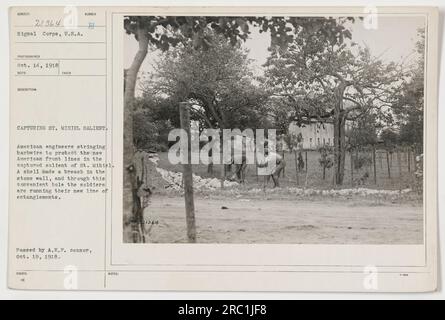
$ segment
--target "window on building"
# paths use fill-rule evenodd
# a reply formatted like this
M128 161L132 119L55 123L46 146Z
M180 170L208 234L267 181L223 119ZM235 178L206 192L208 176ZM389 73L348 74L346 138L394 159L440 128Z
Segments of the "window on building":
M323 145L326 145L326 141L324 137L323 140Z
M317 139L317 144L320 145L320 138Z

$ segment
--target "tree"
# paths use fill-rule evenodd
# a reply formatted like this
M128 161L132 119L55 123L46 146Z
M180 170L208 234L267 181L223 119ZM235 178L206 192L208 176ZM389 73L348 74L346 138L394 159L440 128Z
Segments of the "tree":
M166 52L170 47L174 47L181 43L192 41L194 48L208 47L206 31L212 29L236 42L238 38L246 39L248 34L248 28L245 27L246 20L241 21L236 18L205 17L181 16L128 16L124 18L124 28L127 34L134 36L139 45L139 49L135 56L131 65L125 74L124 113L124 167L127 168L131 163L135 149L133 135L133 121L135 90L138 74L141 66L147 55L149 45Z
M151 98L147 99L144 97L135 99L135 107L133 121L134 142L136 150L153 151L158 152L167 150L169 145L168 136L169 132L175 127L171 123L177 119L166 114L170 107L169 101L165 99L159 99L155 100Z
M190 101L193 105L191 111L193 119L202 121L204 126L208 128L253 128L258 127L264 117L263 106L268 96L266 91L254 84L254 79L245 50L241 49L239 45L233 45L222 36L214 35L208 42L213 45L206 50L200 49L195 49L189 45L184 45L165 53L155 67L155 71L151 78L144 83L145 95L165 96L174 101Z
M124 114L124 164L131 162L131 156L134 152L133 135L133 104L138 73L141 66L148 52L148 46L151 45L160 50L166 51L180 43L192 43L193 47L206 49L210 47L209 32L219 34L229 39L232 45L237 44L238 40L246 40L252 26L260 29L260 32L269 32L271 36L271 46L276 47L284 47L295 39L296 34L301 32L317 34L325 39L341 39L348 35L348 31L336 23L334 18L282 17L242 17L194 16L125 16L124 21L124 28L127 34L134 36L139 45L139 49L130 67L127 71L125 79ZM320 27L324 27L322 33Z
M394 107L394 112L398 120L398 124L400 128L400 143L410 146L423 147L423 133L424 111L424 72L425 50L425 32L423 28L418 31L419 37L416 47L418 58L409 74L409 77L403 83L397 97L397 102Z
M352 123L350 129L346 132L347 138L347 148L350 153L351 168L350 168L352 185L354 181L354 169L360 169L366 165L373 165L373 174L375 184L377 180L376 163L376 145L378 141L378 137L377 132L381 125L378 122L374 114L366 114ZM371 157L367 156L368 152L360 155L360 151L368 147L371 153ZM352 155L355 150L355 157Z
M346 132L349 148L357 150L363 147L376 145L378 139L377 134L377 130L379 126L375 115L371 114L372 115L365 115L357 120L351 124L350 130Z
M276 49L272 51L266 65L268 69L266 75L270 80L270 86L276 87L277 95L285 97L285 102L294 105L294 115L297 122L305 118L319 117L322 122L328 115L334 122L334 164L336 172L335 177L336 184L342 185L344 177L346 142L346 124L348 120L355 121L368 114L374 113L384 120L388 120L391 115L388 111L394 102L394 93L402 76L402 67L393 63L386 64L378 58L373 57L368 48L360 48L351 41L352 35L349 31L341 38L324 40L310 34L303 33L290 44L287 50ZM336 21L340 26L344 24L344 18ZM322 25L319 30L324 30Z
M385 128L382 132L380 136L381 141L382 140L385 147L388 151L392 152L397 146L399 140L399 136L397 132L393 129L389 128Z

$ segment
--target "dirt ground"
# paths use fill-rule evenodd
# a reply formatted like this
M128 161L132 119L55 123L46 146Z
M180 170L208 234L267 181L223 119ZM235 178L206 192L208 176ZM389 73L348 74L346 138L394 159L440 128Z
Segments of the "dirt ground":
M270 243L293 244L423 244L423 216L421 204L411 203L392 203L388 201L366 201L362 199L350 199L346 201L332 200L308 200L302 199L270 200L239 198L202 198L196 197L195 202L196 211L197 243ZM177 243L186 242L184 198L158 195L153 197L151 205L145 210L145 219L149 233L150 242L159 243Z

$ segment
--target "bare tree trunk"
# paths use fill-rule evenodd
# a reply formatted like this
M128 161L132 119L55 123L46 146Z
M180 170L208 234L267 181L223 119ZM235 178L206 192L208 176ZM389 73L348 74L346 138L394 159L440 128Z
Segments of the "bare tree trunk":
M354 182L354 165L353 152L351 149L350 154L350 162L351 178L351 185L353 188Z
M376 164L376 149L374 145L372 147L372 155L373 167L374 183L376 185L377 185L377 181Z
M124 110L124 165L131 163L131 162L135 149L133 137L133 117L134 107L133 105L135 97L135 89L137 80L137 76L141 66L148 52L148 38L143 30L139 30L138 33L139 49L135 56L131 66L126 72L125 82L124 105L125 105Z
M131 189L131 193L124 193L124 197L128 198L124 199L124 203L132 203L132 213L128 213L124 207L124 220L131 221L133 225L137 219L134 214L140 211L139 204L134 197L134 195L138 190L136 188L137 184L134 180L135 176L131 174L132 170L130 168L133 162L133 158L136 150L134 143L133 132L133 118L136 80L139 70L148 52L148 39L143 30L138 31L139 49L130 68L125 71L124 96L124 134L123 141L124 145L123 166L123 178L124 188ZM134 239L134 241L140 242L140 239Z
M335 179L335 185L343 185L345 165L346 147L345 122L345 118L342 111L335 111L334 122L334 157Z
M336 110L334 116L334 167L334 184L336 184L337 180L337 176L339 168L340 143L339 124L340 126L339 115L339 111Z

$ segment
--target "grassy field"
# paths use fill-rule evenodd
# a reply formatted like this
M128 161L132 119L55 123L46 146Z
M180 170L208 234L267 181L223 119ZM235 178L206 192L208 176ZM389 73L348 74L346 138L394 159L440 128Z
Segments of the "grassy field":
M391 178L389 178L386 154L382 149L376 152L376 184L374 178L372 159L371 153L359 153L358 157L364 157L371 161L359 169L353 169L353 177L351 177L351 153L346 153L345 175L343 188L348 188L360 186L369 188L395 190L401 189L414 188L416 180L414 173L415 169L415 162L412 153L410 165L408 165L408 153L394 153L390 158L390 168ZM307 151L307 158L308 166L302 171L297 174L294 153L284 152L286 164L284 175L280 180L281 187L307 187L325 189L333 188L333 176L334 172L333 168L326 169L326 176L323 180L323 170L319 162L320 154L318 151ZM221 177L221 165L214 165L214 175L208 174L206 165L201 164L192 166L194 174L207 178L214 177ZM256 169L255 165L248 165L246 173L246 186L256 187L262 184L262 177L258 178L256 175ZM170 164L167 153L160 153L159 167L163 168L170 171L178 172L182 172L182 166ZM306 159L306 152L303 152L303 159ZM368 178L360 179L368 173ZM358 155L354 152L353 157ZM236 170L233 166L232 170Z

